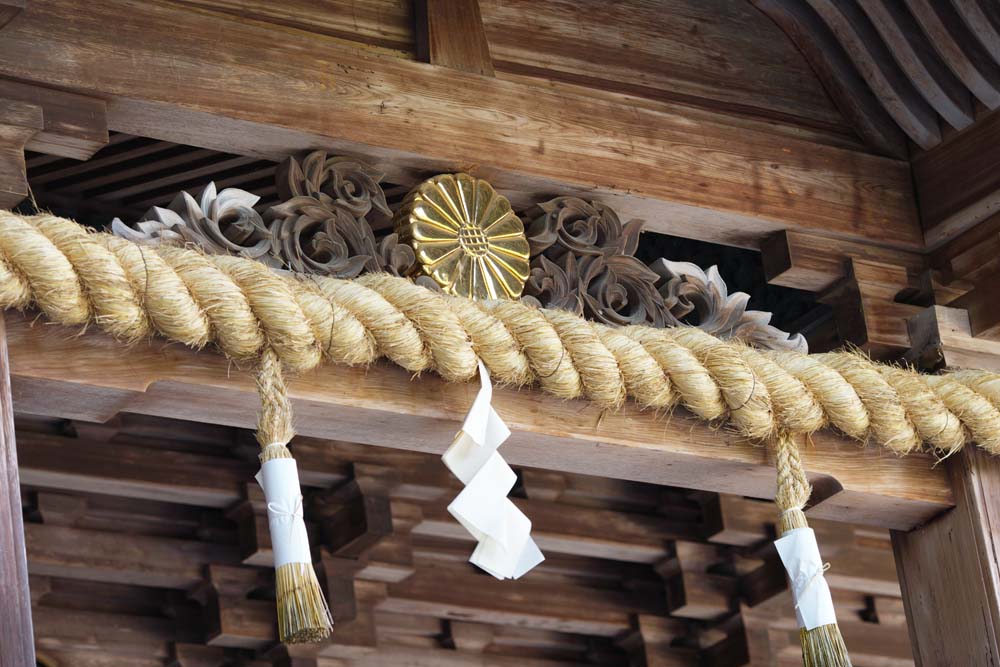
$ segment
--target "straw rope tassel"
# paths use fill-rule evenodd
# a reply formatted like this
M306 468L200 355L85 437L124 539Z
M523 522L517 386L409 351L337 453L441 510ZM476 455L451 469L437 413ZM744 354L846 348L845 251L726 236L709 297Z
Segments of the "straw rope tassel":
M305 562L276 563L276 589L279 635L283 643L318 642L329 637L332 627L332 620L325 597L308 554L308 542L305 542ZM257 380L262 405L256 437L262 449L260 455L262 470L269 461L293 458L286 445L294 435L291 406L288 398L280 361L275 351L269 345L262 353ZM270 521L275 513L280 513L278 525L291 525L287 522L301 521L301 493L296 484L291 492L297 499L292 509L276 510L271 497L267 496L271 539L278 557L278 542L292 538L291 526L287 533L279 528L276 535L274 522Z
M775 502L780 511L779 532L783 536L792 530L809 527L803 510L811 494L811 488L802 465L798 448L792 435L781 433L772 440L777 472L777 485ZM799 628L804 667L851 667L851 663L843 637L838 625L834 623L816 627L810 630ZM822 571L813 576L822 576Z

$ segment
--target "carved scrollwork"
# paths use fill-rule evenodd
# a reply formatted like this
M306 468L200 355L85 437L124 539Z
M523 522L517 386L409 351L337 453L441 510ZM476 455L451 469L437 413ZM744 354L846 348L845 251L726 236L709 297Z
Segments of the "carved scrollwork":
M676 324L694 324L706 331L722 338L740 339L761 348L794 350L804 352L808 351L806 340L801 334L791 335L770 325L771 314L763 311L747 310L749 295L742 292L728 293L728 288L714 265L705 271L696 265L688 262L675 262L661 258L652 263L649 267L661 277L659 289L671 314L676 320ZM696 322L684 321L692 315L696 318Z
M531 213L527 233L532 255L524 300L541 306L566 309L592 319L619 326L645 324L657 327L693 325L725 338L739 338L764 348L805 350L807 344L801 335L791 336L770 325L770 313L747 310L748 295L738 292L731 295L714 265L706 272L694 264L659 259L648 267L634 256L643 222L633 220L623 225L614 211L607 206L573 197L560 197L537 206Z
M410 247L398 243L394 233L377 242L366 216L373 215L392 216L380 183L382 175L362 162L347 158L328 158L323 151L316 151L305 157L301 163L292 156L279 166L276 176L278 191L284 202L270 208L267 215L273 240L273 255L287 267L298 272L323 274L345 278L355 277L363 272L383 271L404 276L415 262L415 255Z
M132 229L116 217L110 228L114 234L136 241L154 245L164 244L171 245L194 244L210 253L239 255L267 262L271 245L271 233L254 207L260 198L250 193L236 188L228 188L219 193L213 181L205 187L196 199L186 192L179 193L167 208L152 207Z
M381 185L382 174L362 162L315 151L298 160L290 157L276 169L277 190L282 201L261 215L255 210L259 197L233 187L218 192L211 182L196 198L182 191L167 208L154 207L132 228L116 218L110 228L117 235L148 244L193 244L210 253L241 255L293 271L351 278L366 272L383 271L407 277L421 273L415 248L393 233L376 238L370 220L385 224L394 217ZM802 335L790 335L770 325L771 313L747 309L749 296L741 292L730 293L715 266L705 270L693 264L659 259L648 266L635 256L643 223L637 219L623 224L613 208L574 197L558 197L526 211L522 245L526 236L530 261L522 299L538 306L564 309L614 326L647 325L656 327L693 325L724 338L738 338L761 348L807 350ZM438 292L442 287L425 271L415 281ZM518 219L507 207L510 219Z

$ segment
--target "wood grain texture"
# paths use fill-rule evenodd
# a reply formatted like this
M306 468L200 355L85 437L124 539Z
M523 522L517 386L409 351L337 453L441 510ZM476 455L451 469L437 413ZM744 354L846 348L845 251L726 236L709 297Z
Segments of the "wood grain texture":
M35 663L32 623L31 600L29 588L15 437L7 342L4 320L0 315L0 667L33 667Z
M996 514L1000 503L1000 460L970 447L957 454L946 464L956 493L956 507L928 524L908 533L893 532L893 543L916 666L925 667L936 665L1000 665L1000 561L1000 517Z
M37 152L80 160L86 160L108 143L106 106L103 100L38 86L33 86L0 78L0 100L17 101L35 105L42 109L43 127L27 141L25 148Z
M170 0L177 4L251 21L289 28L299 31L325 35L356 44L386 49L400 56L411 57L415 50L413 4L412 0L283 0L280 4L266 0Z
M484 28L478 0L415 0L414 5L417 59L431 64L486 76L494 76L494 70L490 49Z
M1000 211L1000 110L984 116L975 125L932 150L917 155L913 161L913 173L927 245L931 248L938 247Z
M804 61L778 29L746 3L735 3L722 0L632 0L610 3L561 0L479 0L498 76L517 74L583 85L589 88L621 92L636 97L686 103L826 130L847 135L850 131Z
M5 26L22 12L26 4L26 0L2 0L0 3L0 30Z
M922 368L930 369L942 367L961 368L979 368L1000 372L1000 342L973 335L968 311L958 308L932 306L909 318L907 325L911 344L906 356L907 360Z
M29 317L10 315L9 331L17 411L103 422L121 410L253 428L258 399L249 374L229 372L225 358L155 342L134 347L125 356L117 343L98 333L70 337L58 326L31 327ZM515 434L505 446L505 458L516 464L770 498L774 489L774 473L766 449L695 422L678 413L669 418L640 412L632 405L610 415L579 402L555 399L534 391L495 390L495 405ZM329 366L291 381L297 431L305 435L439 453L449 444L476 390L476 386L449 384L429 375L414 383L404 370L378 364L368 370ZM803 448L804 465L831 493L811 510L811 515L907 529L924 521L950 506L949 492L929 456L894 457L874 448L861 448L828 432L814 436L815 447Z
M807 3L778 0L752 0L754 6L776 23L801 52L838 108L863 141L879 153L905 160L908 154L906 137L855 68L848 55L830 29Z
M109 122L118 129L204 146L274 156L305 147L361 153L396 170L473 168L500 189L523 193L554 191L603 199L625 216L647 218L650 229L740 245L754 245L764 234L786 227L811 228L825 235L874 240L911 249L920 245L906 164L775 134L762 128L746 129L730 116L665 103L654 109L522 83L492 79L358 51L328 40L303 34L292 44L262 26L221 18L211 22L173 5L116 1L80 12L75 0L45 0L33 4L0 44L0 73L109 97ZM60 34L58 49L45 35ZM151 46L150 35L170 36ZM246 90L267 91L250 97Z
M23 102L0 99L0 208L12 208L27 196L29 191L27 182L24 155L25 144L43 127L42 110L39 106Z
M761 245L761 256L765 278L768 283L816 292L820 292L831 287L838 281L848 276L850 270L849 263L852 258L899 266L916 273L926 268L926 260L923 255L866 244L850 242L794 231L783 231L765 239Z

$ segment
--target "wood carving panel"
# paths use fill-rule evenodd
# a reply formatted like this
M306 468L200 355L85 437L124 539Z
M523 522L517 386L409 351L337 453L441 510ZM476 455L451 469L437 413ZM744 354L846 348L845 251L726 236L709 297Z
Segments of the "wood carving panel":
M382 185L383 175L361 161L316 151L300 159L288 158L275 171L279 203L257 211L258 196L232 187L219 191L211 182L197 198L182 191L167 208L153 207L132 227L115 218L110 229L120 236L152 244L193 244L207 252L237 254L297 272L347 278L378 271L409 277L430 289L442 289L429 275L423 275L413 248L394 233L376 235L375 229L386 230L394 213ZM575 197L560 197L530 207L522 216L531 259L523 299L540 307L565 309L614 326L645 325L657 327L693 325L725 338L737 338L763 348L806 350L806 341L800 334L792 336L770 325L770 313L747 309L749 295L730 292L714 266L705 271L693 264L660 259L648 265L635 256L644 222L636 219L623 224L614 210L599 202L588 202Z

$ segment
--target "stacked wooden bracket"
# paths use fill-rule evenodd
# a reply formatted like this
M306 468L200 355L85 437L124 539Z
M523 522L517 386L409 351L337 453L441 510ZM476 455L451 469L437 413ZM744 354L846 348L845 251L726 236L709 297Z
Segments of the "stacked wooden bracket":
M852 343L880 358L904 357L922 368L977 367L996 370L1000 351L1000 299L995 298L1000 275L1000 149L1000 113L984 114L974 126L945 140L941 145L915 156L912 162L923 222L925 249L909 250L857 243L789 230L770 236L761 246L765 274L770 283L817 292L819 300L831 305L833 315L824 329L808 332L814 352L832 344Z
M19 416L18 441L37 644L41 657L97 667L123 664L211 667L236 666L457 665L560 667L573 665L722 666L785 664L798 648L782 570L772 546L774 510L770 502L522 467L513 500L533 519L533 534L548 558L536 571L517 582L498 582L467 565L470 538L446 511L457 484L435 455L309 438L292 443L306 493L305 511L320 575L336 624L332 642L282 648L274 623L270 543L259 488L246 482L254 467L254 445L248 433L231 428L123 414L104 424ZM899 610L901 602L887 533L816 521L833 568L828 577L853 646L892 665L911 665Z

